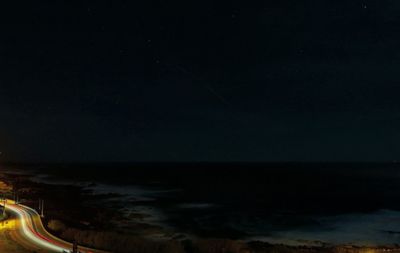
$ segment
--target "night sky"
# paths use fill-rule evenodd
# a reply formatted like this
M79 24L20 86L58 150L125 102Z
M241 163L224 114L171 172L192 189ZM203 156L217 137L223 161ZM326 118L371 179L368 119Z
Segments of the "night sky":
M400 158L400 4L399 0L305 1L237 1L233 0L207 1L64 1L12 1L14 6L2 6L0 45L0 152L0 161L37 162L105 162L171 161L392 161Z

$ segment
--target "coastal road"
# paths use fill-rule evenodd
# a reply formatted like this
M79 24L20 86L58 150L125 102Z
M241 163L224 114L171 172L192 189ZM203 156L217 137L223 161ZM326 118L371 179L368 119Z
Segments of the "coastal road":
M19 244L32 252L58 253L65 252L72 252L72 244L56 237L50 234L44 227L39 214L33 209L24 205L16 204L11 200L7 200L6 211L13 217L15 217L15 228L12 238ZM79 251L83 253L107 253L104 251L96 250L83 247L79 247Z

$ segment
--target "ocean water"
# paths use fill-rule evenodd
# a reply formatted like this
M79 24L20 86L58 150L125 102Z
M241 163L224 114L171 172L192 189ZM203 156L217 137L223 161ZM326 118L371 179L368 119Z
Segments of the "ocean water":
M400 212L392 210L378 210L365 213L352 213L337 215L314 217L318 225L313 227L299 227L295 229L285 229L274 233L268 236L255 236L248 239L267 241L271 243L280 243L294 245L300 245L304 244L311 245L322 245L326 244L341 245L378 246L393 245L400 243Z
M171 229L177 233L189 236L226 238L263 241L299 245L351 244L358 245L393 245L400 242L400 167L396 164L212 164L180 164L176 165L95 165L88 166L76 165L63 166L51 165L33 168L32 179L43 183L76 184L87 188L98 194L114 193L124 204L125 211L146 214L142 221Z

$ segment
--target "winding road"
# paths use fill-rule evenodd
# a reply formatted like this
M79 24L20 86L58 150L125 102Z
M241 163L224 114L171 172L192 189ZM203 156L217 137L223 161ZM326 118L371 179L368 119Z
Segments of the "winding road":
M32 252L42 252L51 253L72 252L72 244L56 237L50 234L44 227L39 214L34 209L20 204L16 204L11 200L7 200L6 207L6 212L8 213L16 219L15 228L14 239L19 244ZM79 252L86 253L107 253L104 251L96 250L83 247L79 247ZM0 206L2 206L1 202Z

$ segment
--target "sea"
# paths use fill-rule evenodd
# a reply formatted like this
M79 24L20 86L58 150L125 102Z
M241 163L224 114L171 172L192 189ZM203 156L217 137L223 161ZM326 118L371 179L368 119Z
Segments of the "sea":
M301 245L351 245L368 246L397 245L400 241L400 164L394 163L147 163L125 164L118 163L96 164L54 164L2 165L2 169L11 173L31 173L32 179L38 182L50 184L70 184L79 185L101 194L113 193L118 201L126 203L126 211L145 214L143 222L162 226L187 236L207 238L226 238L252 241L256 240L278 244Z

